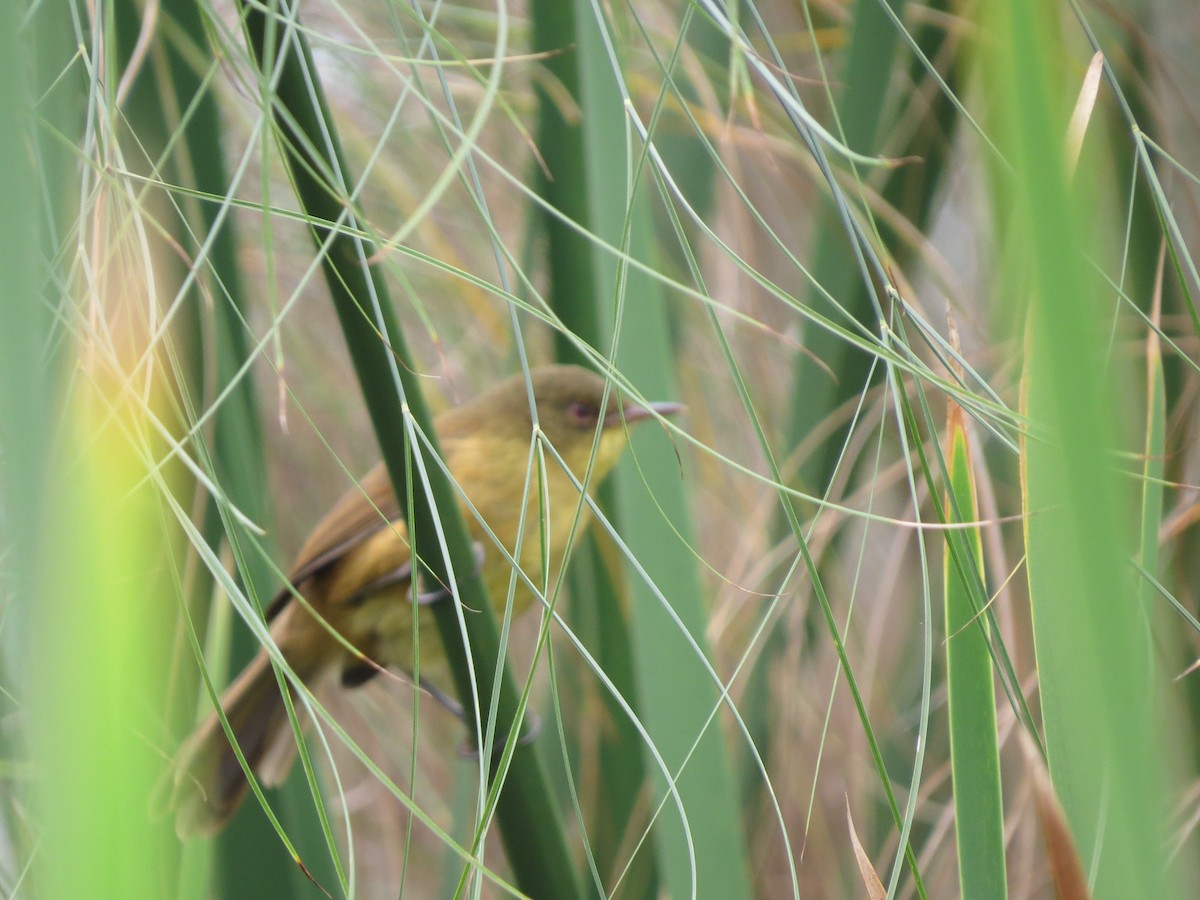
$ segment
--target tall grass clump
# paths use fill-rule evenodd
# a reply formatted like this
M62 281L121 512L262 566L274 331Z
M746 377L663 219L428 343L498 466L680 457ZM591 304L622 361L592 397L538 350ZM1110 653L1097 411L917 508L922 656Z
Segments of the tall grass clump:
M1190 3L815 3L327 4L118 0L7 8L0 33L4 286L0 315L0 507L5 789L0 807L0 889L5 895L455 897L1184 897L1197 875L1197 618L1198 350L1194 61L1176 39L1200 25ZM435 614L455 677L445 706L395 672L352 691L294 684L288 696L300 762L283 786L257 789L215 840L178 840L163 789L181 742L248 658L273 644L264 616L310 526L382 456L426 582L454 586ZM640 430L606 484L588 486L596 522L578 535L562 583L523 573L542 593L537 612L515 619L483 591L430 421L505 376L554 360L590 365L626 397L683 402L685 415ZM535 441L523 490L538 491L555 449Z

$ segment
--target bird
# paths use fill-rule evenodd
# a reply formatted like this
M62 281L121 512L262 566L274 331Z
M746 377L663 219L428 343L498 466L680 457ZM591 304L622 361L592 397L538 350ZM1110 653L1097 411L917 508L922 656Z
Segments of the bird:
M674 415L683 409L677 402L639 404L606 387L605 378L579 365L547 365L511 376L463 404L441 413L433 423L446 465L465 500L460 499L488 593L496 606L509 598L513 557L536 585L548 558L552 585L563 564L580 509L578 528L585 527L590 514L573 479L598 484L617 462L627 443L627 426L652 417ZM290 668L310 689L332 677L347 689L366 683L386 667L410 674L415 670L413 624L416 606L421 683L454 707L436 683L446 661L429 604L450 596L448 590L414 590L406 526L386 468L380 462L339 498L308 536L265 615L272 639ZM183 744L172 769L170 793L180 837L214 836L228 823L248 791L249 784L215 708ZM221 708L249 768L267 786L283 782L295 755L296 743L270 656L263 648L220 696ZM533 482L522 510L534 428L529 396L536 406L536 427L563 462L546 453L544 498ZM534 603L535 593L519 579L511 600L514 618Z

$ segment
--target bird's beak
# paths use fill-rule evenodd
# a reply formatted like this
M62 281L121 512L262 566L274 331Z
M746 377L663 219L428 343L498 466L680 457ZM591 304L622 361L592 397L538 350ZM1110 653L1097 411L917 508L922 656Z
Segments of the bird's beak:
M669 417L683 412L686 407L682 404L675 402L656 402L644 406L631 402L626 404L620 409L608 414L605 418L604 423L605 427L609 427L619 425L623 422L631 424L640 420L656 416Z

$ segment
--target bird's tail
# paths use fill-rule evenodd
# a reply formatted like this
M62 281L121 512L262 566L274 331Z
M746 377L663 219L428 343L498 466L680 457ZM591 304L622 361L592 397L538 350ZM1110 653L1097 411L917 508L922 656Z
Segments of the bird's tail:
M245 774L218 716L214 710L184 744L174 769L174 783L171 796L176 815L176 829L181 838L214 835L227 823L239 806L249 787ZM290 768L296 748L279 685L267 654L261 651L222 696L221 706L247 765L264 784L271 785L280 783ZM303 678L310 673L296 672Z

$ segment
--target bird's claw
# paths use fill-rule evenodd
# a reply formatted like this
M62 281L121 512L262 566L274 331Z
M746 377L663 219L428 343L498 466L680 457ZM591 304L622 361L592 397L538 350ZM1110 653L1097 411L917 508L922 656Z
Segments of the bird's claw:
M540 716L533 712L527 712L524 719L524 726L521 734L517 742L518 746L527 746L535 740L542 730L543 724ZM477 743L469 735L461 743L459 749L459 755L464 758L471 759L479 759L479 753ZM499 739L494 743L492 757L499 760L507 744L507 738Z
M417 606L426 606L450 598L452 593L448 586L439 584L431 590L415 593L413 601ZM473 578L480 574L484 560L484 548L480 542L472 542L472 550L474 561L474 566L471 574Z

